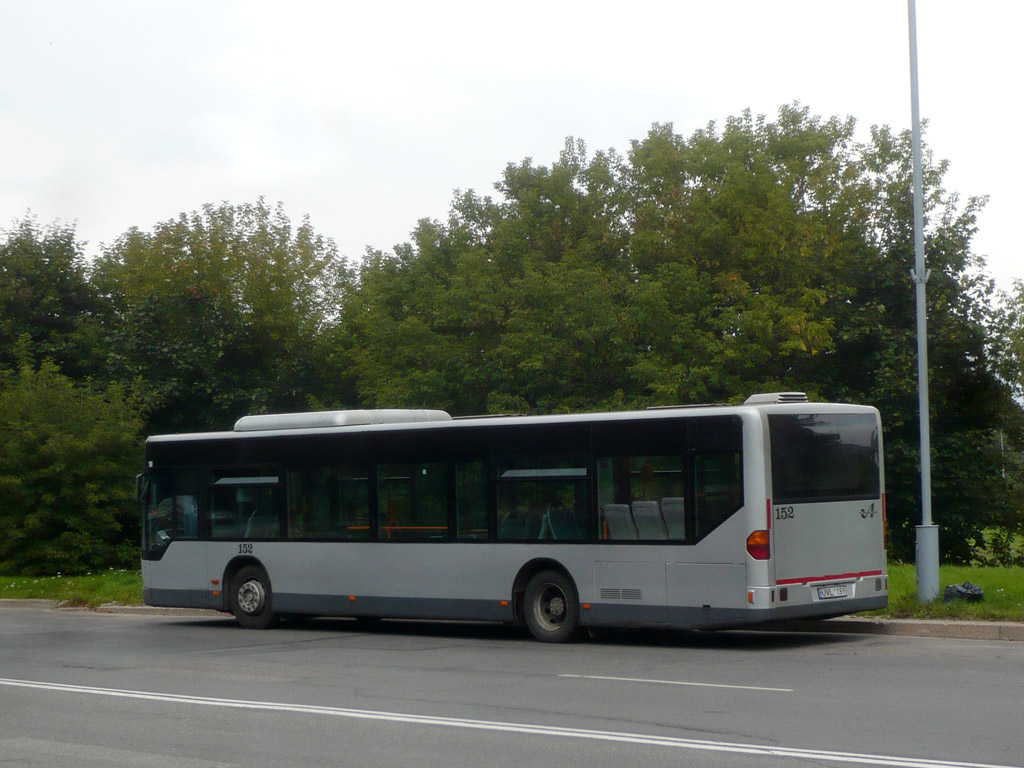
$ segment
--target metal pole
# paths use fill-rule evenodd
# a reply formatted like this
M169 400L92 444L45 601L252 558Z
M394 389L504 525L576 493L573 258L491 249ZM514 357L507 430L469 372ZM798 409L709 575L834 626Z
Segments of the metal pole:
M916 287L917 333L919 400L922 524L916 527L917 598L920 603L933 601L939 595L939 543L938 526L932 522L931 491L930 428L929 415L926 302L926 283L931 272L925 268L924 250L921 141L918 84L916 22L915 0L908 0L911 89L913 158L915 265L911 275Z

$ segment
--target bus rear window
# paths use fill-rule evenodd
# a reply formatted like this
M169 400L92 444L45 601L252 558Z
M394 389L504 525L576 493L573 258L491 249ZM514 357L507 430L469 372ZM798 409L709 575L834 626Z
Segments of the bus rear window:
M810 414L788 415L774 414L768 416L771 445L771 466L774 503L800 503L879 498L880 494L879 427L874 414Z

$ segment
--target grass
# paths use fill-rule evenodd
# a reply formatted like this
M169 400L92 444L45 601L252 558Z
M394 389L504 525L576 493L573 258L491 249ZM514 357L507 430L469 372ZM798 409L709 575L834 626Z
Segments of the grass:
M940 594L937 600L924 605L917 603L916 567L912 564L890 564L888 568L889 576L889 606L884 610L869 614L897 618L948 618L964 620L1011 621L1024 621L1024 567L941 566L939 577ZM966 580L984 589L984 599L976 604L958 601L944 603L942 593L947 585L962 583Z
M142 603L142 588L141 573L137 571L111 570L80 576L59 576L46 577L0 576L0 599L18 598L55 600L65 606L83 606L95 608L106 603L137 604Z
M941 566L940 571L940 590L947 585L969 581L982 587L985 593L984 600L978 603L955 602L947 604L941 598L927 605L919 605L916 598L916 570L913 564L889 564L890 599L888 608L867 615L897 618L949 618L962 620L1011 621L1024 621L1024 567L971 567ZM83 576L25 577L0 577L0 598L39 598L59 601L61 605L96 607L106 603L140 604L142 592L141 575L138 571L112 570Z

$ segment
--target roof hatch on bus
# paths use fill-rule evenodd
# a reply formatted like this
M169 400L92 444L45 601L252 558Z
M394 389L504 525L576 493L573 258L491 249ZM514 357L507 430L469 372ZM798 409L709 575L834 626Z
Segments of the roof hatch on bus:
M807 395L802 392L778 392L774 393L762 393L749 396L744 403L746 405L762 405L775 404L798 403L805 403L809 402Z
M422 409L381 409L371 410L356 410L326 411L282 414L251 415L240 418L234 425L234 431L239 432L290 429L300 429L439 421L448 421L452 418L446 411Z

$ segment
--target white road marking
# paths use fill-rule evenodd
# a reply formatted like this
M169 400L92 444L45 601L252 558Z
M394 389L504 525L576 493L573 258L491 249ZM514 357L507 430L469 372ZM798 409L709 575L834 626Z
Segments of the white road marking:
M829 760L837 762L905 768L1024 768L1020 766L1010 766L904 757L814 750L765 745L721 742L644 734L569 728L542 725L500 722L333 707L193 696L142 691L115 689L1 678L0 685L13 687L173 703L251 710L295 713L433 726L614 742L692 750L812 760Z
M653 679L570 674L559 674L560 678L567 678L636 683L670 685L703 687L774 692L793 692L795 689L721 684Z

